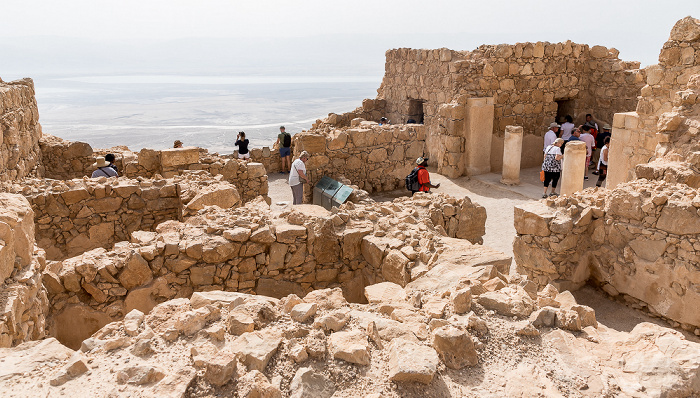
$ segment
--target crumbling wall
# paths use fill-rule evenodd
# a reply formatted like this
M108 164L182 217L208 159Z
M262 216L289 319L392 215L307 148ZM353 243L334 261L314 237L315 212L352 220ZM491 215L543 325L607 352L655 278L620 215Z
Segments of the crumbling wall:
M46 265L44 251L35 246L33 212L27 200L20 195L0 193L0 347L10 347L26 341L40 339L45 336L45 319L48 312L48 303L46 291L41 282L41 277Z
M57 320L72 318L77 314L96 325L104 322L101 313L118 320L134 308L147 312L158 303L174 297L189 297L195 291L221 290L254 293L277 297L293 293L302 296L312 290L340 286L349 301L363 301L363 287L384 280L404 285L433 268L445 247L468 252L473 245L466 240L446 237L446 230L457 236L481 242L485 223L485 209L464 198L458 201L447 196L418 194L413 198L397 199L394 203L365 205L345 204L334 214L316 206L301 206L274 217L270 214L268 205L260 199L250 202L241 208L224 211L210 208L184 222L170 221L159 224L154 232L133 232L130 242L121 242L109 251L99 248L63 261L47 274L49 297L52 304L52 335L66 332ZM506 266L510 260L487 249L478 249L496 257L494 264Z
M700 191L689 186L658 181L637 180L620 185L611 191L586 190L572 196L515 207L515 225L517 234L513 246L515 259L519 272L527 274L540 286L552 281L566 288L576 289L590 279L601 285L610 295L621 295L652 313L674 321L689 330L700 327L700 313L696 310L700 304L700 258L697 254L700 249Z
M179 177L173 179L140 180L106 178L62 181L50 180L28 180L15 187L14 191L21 192L30 202L34 212L37 245L45 250L49 259L58 260L74 256L98 247L111 248L117 241L129 241L132 231L152 231L159 223L169 220L180 220L184 214L195 213L206 205L217 205L224 208L240 205L240 198L237 190L232 185L215 180L200 179L195 176Z
M404 185L404 178L416 165L415 160L425 154L425 127L420 125L396 125L380 126L376 123L356 119L350 128L315 130L299 133L294 136L294 158L297 158L300 152L306 150L311 156L305 165L312 184L304 186L307 203L311 200L313 186L325 175L336 179L343 176L359 187L369 192L393 190Z
M39 140L42 134L37 105L35 98L34 85L32 79L26 78L21 80L5 83L0 78L0 181L8 181L29 176L41 176L43 171L39 145Z
M42 161L45 168L44 178L67 180L91 175L94 170L91 165L95 163L95 158L93 150L89 144L83 142L73 141L69 141L45 133L41 138L39 142L41 150Z
M673 160L683 160L700 156L700 147L697 143L697 136L700 131L700 110L698 104L698 97L700 90L700 21L691 17L686 17L675 24L668 40L660 51L659 64L646 67L646 85L641 89L636 111L616 114L614 120L612 134L611 159L609 179L613 185L635 178L634 170L637 165L646 163L655 158L664 157Z

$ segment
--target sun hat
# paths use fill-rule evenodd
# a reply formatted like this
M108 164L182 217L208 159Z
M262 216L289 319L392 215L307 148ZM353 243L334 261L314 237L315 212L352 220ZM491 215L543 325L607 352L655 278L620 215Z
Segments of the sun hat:
M605 124L603 127L603 130L610 130L611 128L609 124Z
M302 151L299 156L299 159L302 159L300 158L306 157L308 159L310 156L308 152L306 151Z
M419 157L418 159L417 157L416 164L418 164L419 165L428 160L430 159L426 157L425 158L423 157Z
M561 127L558 123L554 122L550 124L550 128L559 128Z
M108 166L108 163L106 162L104 157L100 156L99 155L96 159L96 163L93 164L92 167L96 167L101 168L99 167L104 167Z

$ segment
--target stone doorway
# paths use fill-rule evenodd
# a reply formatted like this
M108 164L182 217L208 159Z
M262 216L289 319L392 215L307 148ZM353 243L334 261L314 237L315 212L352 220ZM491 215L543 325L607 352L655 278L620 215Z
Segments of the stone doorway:
M557 123L561 124L565 122L565 116L568 115L575 117L575 99L562 99L556 101L557 105L557 110L556 119L555 119Z
M422 124L424 123L424 110L423 105L426 100L414 99L409 99L409 103L407 119L407 123L412 120L413 123Z

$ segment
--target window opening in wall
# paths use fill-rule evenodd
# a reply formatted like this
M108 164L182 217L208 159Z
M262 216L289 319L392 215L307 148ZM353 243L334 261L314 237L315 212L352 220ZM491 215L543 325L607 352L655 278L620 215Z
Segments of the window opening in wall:
M409 99L409 106L407 119L407 123L413 123L424 124L424 111L423 106L424 100L416 99Z
M568 115L575 117L575 100L571 99L556 100L557 105L557 109L556 122L560 124L565 123L565 116Z

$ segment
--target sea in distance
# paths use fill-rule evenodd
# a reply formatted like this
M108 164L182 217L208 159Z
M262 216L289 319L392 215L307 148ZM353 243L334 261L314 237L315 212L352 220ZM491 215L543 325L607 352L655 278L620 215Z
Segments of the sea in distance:
M382 77L348 76L344 77L236 76L129 75L125 76L82 76L34 77L41 124L44 132L69 140L87 142L94 148L108 148L124 144L135 152L143 148L162 149L172 147L173 141L180 139L186 146L197 146L222 154L233 153L237 133L244 130L252 148L273 145L282 124L292 134L311 128L312 123L330 113L341 113L350 111L361 105L362 98L375 98Z

